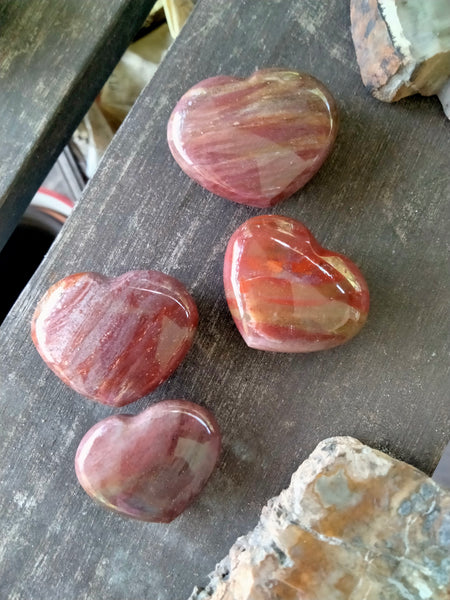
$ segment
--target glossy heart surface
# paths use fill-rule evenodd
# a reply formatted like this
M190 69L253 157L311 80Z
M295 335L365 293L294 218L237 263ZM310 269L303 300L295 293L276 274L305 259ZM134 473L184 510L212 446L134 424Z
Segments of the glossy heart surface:
M183 285L174 278L156 271L132 271L115 278L108 278L96 273L89 272L73 274L59 281L48 290L37 306L32 321L32 339L43 360L66 384L84 396L112 406L123 406L151 392L175 370L191 346L198 322L198 313L194 301Z
M239 227L229 241L224 259L224 284L227 301L234 320L247 345L256 349L281 352L309 352L331 348L347 341L357 333L366 321L369 305L369 292L364 277L354 263L344 256L322 248L303 224L293 219L274 215L253 217Z
M337 133L337 109L332 95L322 83L310 75L282 69L259 70L247 79L219 76L204 80L192 87L178 102L168 122L168 143L173 156L185 173L211 192L239 203L260 207L272 206L296 192L317 172L329 153Z
M201 491L216 465L221 447L221 438L216 420L209 411L191 402L180 400L168 400L152 406L137 416L123 415L111 416L99 422L89 430L80 442L75 459L76 474L81 485L89 495L104 507L136 519L157 522L170 522L191 504Z

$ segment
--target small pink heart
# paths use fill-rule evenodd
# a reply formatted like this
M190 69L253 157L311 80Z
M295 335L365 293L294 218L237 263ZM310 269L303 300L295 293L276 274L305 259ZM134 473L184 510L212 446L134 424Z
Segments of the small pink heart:
M332 348L345 342L357 334L366 321L369 307L369 291L363 276L355 264L347 257L321 247L306 227L300 221L277 215L266 215L249 219L236 230L228 243L224 263L224 283L227 301L234 320L247 345L256 349L281 352L308 352Z
M213 77L200 82L187 91L177 104L169 120L167 132L169 146L173 156L185 173L211 192L239 203L260 207L272 206L299 190L317 172L330 152L336 136L338 126L337 109L332 95L322 83L310 75L282 69L268 69L257 71L247 79L224 76Z
M198 313L194 301L183 285L172 277L156 271L132 271L115 278L108 278L96 273L89 272L73 274L59 281L49 289L37 306L32 321L32 339L43 360L67 385L86 397L114 406L123 406L149 393L171 375L190 348L198 322Z
M87 493L104 507L139 520L158 522L170 522L189 506L202 490L216 465L221 447L221 438L216 420L208 410L188 401L178 400L168 400L152 406L137 416L124 415L112 416L100 421L86 433L79 445L75 461L76 473L80 483Z

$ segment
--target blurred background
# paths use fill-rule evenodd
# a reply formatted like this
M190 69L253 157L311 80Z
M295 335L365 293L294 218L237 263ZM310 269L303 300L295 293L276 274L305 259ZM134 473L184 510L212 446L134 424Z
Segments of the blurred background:
M10 238L0 253L0 275L9 282L6 292L0 296L0 323L4 320L11 307L46 254L80 197L86 184L95 172L107 147L142 90L151 79L170 46L181 30L194 7L193 0L158 0L131 44L124 54L89 110L39 189Z

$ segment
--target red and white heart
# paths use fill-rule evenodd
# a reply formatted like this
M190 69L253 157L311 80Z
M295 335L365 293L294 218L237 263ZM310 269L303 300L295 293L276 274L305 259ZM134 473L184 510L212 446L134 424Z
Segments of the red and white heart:
M176 161L185 173L211 192L239 203L260 207L272 206L296 192L309 181L322 165L332 148L338 129L337 108L332 95L322 83L310 75L282 69L268 69L257 71L247 79L224 76L213 77L200 82L187 91L177 104L170 118L167 131L169 147Z
M308 352L326 349L342 344L357 334L366 321L369 307L369 291L363 276L355 264L343 255L322 248L304 225L296 220L276 215L253 217L239 227L230 239L226 251L224 263L224 284L227 301L233 318L247 345L256 349L281 352Z
M32 339L43 360L65 383L82 395L112 406L123 406L149 393L171 375L190 348L198 322L198 312L194 301L184 286L174 278L156 271L132 271L115 278L108 278L96 273L89 272L73 274L54 284L43 297L36 308L32 321Z
M136 519L155 522L170 522L191 504L201 491L216 465L221 450L221 437L215 417L206 409L185 400L168 400L152 406L137 416L125 415L111 416L94 425L85 435L79 445L75 460L75 469L80 483L87 493L104 507Z

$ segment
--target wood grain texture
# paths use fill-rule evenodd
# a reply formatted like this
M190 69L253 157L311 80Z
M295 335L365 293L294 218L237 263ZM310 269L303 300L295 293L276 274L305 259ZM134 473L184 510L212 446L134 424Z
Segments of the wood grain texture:
M393 106L372 100L361 82L351 39L348 5L340 0L319 4L314 0L200 0L189 22L113 142L99 170L41 267L0 329L0 443L1 469L0 596L13 600L101 600L183 600L227 552L237 536L253 528L265 502L288 484L291 474L321 439L335 435L351 435L431 473L449 436L449 279L448 266L449 126L436 99L412 98ZM307 186L273 211L303 221L323 245L347 255L360 267L370 286L372 301L368 322L359 335L345 346L310 355L280 355L247 349L236 329L227 308L222 285L222 263L227 242L236 227L258 211L217 198L188 179L169 155L165 130L168 116L182 94L199 80L218 74L249 75L255 67L290 67L311 72L334 92L341 112L341 127L333 154ZM32 346L28 326L35 304L47 288L63 276L81 270L98 270L113 276L131 269L160 269L184 281L199 306L200 321L197 339L183 364L161 388L122 412L136 413L160 399L185 397L212 409L224 434L222 461L197 503L169 526L127 521L98 509L77 484L72 461L83 434L100 419L115 412L72 393L47 369Z
M153 0L89 0L82 2L59 0L9 0L0 4L0 249L5 243L37 189L116 64L153 5Z

